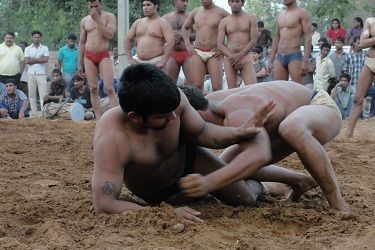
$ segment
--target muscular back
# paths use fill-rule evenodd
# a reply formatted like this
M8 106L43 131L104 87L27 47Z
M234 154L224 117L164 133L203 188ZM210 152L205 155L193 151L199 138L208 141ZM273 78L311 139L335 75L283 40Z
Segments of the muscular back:
M103 51L108 50L109 46L109 40L103 37L99 30L98 30L96 22L92 19L90 15L88 15L82 19L81 26L81 27L86 33L86 37L85 50L94 51ZM115 20L115 18L113 14L108 12L102 11L100 18L104 25L107 26L111 21Z
M215 6L210 9L205 9L202 7L196 8L192 13L195 25L196 25L196 30L195 47L203 49L213 49L217 47L217 39L219 23L225 17L229 14L223 9Z
M294 52L300 49L301 39L304 35L302 24L303 19L309 18L307 12L301 8L297 8L292 10L282 12L279 16L277 22L277 27L280 38L278 50L279 53L284 53L289 54Z

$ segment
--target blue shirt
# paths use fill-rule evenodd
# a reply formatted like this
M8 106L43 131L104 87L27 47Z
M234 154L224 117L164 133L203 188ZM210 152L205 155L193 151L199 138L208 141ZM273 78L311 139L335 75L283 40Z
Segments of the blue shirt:
M78 49L76 46L72 49L67 46L69 45L65 45L65 46L59 49L58 56L58 60L61 62L62 66L62 72L67 74L71 74L71 75L75 73L77 69L78 61Z

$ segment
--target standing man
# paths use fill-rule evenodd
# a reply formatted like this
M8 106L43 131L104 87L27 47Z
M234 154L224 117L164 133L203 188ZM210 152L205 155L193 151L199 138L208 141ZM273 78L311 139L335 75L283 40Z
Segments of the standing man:
M190 13L186 11L188 3L188 0L174 0L175 9L174 11L163 16L171 25L173 29L174 33L174 46L172 54L167 64L167 71L173 82L177 82L177 81L181 66L185 77L187 84L191 84L190 74L191 66L190 54L185 45L183 39L181 30L184 23L188 17ZM195 37L195 33L193 31L190 35L190 40L194 41Z
M113 73L113 67L110 59L109 46L109 41L113 38L116 28L116 18L112 13L106 12L101 9L101 0L88 0L89 15L83 18L81 22L80 45L79 49L78 66L79 73L82 73L84 67L90 89L92 105L97 119L101 118L101 112L99 100L99 91L97 85L98 74L100 73L104 81L104 84L109 97L110 108L118 105L118 100L112 85Z
M316 46L318 45L318 41L320 38L321 37L319 32L317 30L318 26L317 23L312 23L312 46Z
M160 4L159 0L146 0L142 2L144 18L135 21L126 35L124 42L125 53L127 56L129 64L135 64L140 62L153 64L167 73L167 63L170 57L174 44L173 32L172 27L165 19L161 18L158 14ZM137 55L133 58L131 53L132 43L136 39L136 47Z
M335 69L334 65L332 61L329 57L328 55L330 52L331 46L329 43L325 43L321 45L320 50L320 56L317 58L316 63L316 72L314 80L314 85L313 89L317 91L321 90L328 91L328 90L330 86L330 80L331 78L334 82L336 77L335 73Z
M68 97L70 95L70 91L73 86L72 79L73 74L75 74L77 70L78 60L78 49L76 45L77 38L75 34L69 34L67 44L63 47L59 49L58 56L57 68L61 70L64 79L67 84L66 92Z
M347 61L347 54L348 53L344 52L343 48L345 41L343 37L338 37L335 42L335 48L336 48L335 52L329 55L329 56L333 63L335 68L336 80L337 84L340 80L340 77L343 72L346 73L347 73L348 68Z
M5 33L4 42L0 46L0 82L4 83L8 79L12 79L16 85L19 90L20 88L20 78L25 66L24 61L24 55L22 49L14 43L15 38L15 34L9 31Z
M271 72L273 68L273 80L288 80L290 76L293 81L301 83L303 82L303 77L308 71L308 59L310 58L311 50L311 44L312 34L310 18L308 12L304 9L297 6L296 0L284 0L284 4L287 8L287 10L283 12L278 16L276 24L276 31L269 60L269 65ZM304 38L304 54L302 55L300 48L302 38Z
M36 98L37 96L36 89L38 89L40 101L40 107L43 107L43 97L48 94L47 81L46 65L49 59L49 52L48 48L40 43L42 36L42 32L35 30L31 32L32 38L32 44L25 49L25 61L28 66L28 91L32 115L33 116L42 116L38 112Z
M262 47L263 51L263 56L266 52L267 48L271 45L273 40L272 39L271 31L267 29L264 28L264 22L262 21L258 21L257 25L258 27L258 37L256 46Z
M258 33L255 15L248 14L242 10L244 4L244 0L229 0L228 2L231 8L232 14L226 17L220 21L218 33L218 48L224 55L224 68L228 85L228 88L233 88L237 87L237 72L239 71L241 77L245 85L256 83L257 81L252 59L250 53L251 49L256 45ZM227 37L227 42L225 45L225 37Z
M191 71L195 73L192 76L192 80L191 84L198 87L202 92L206 73L210 74L213 92L214 91L222 89L223 75L223 61L222 56L217 47L219 22L224 18L230 14L223 9L215 5L212 0L200 0L202 6L193 10L185 22L182 28L182 34L187 49L192 56L192 64ZM191 43L190 38L190 33L192 32L194 24L196 29L196 36L194 44Z
M352 112L349 118L349 122L348 127L346 134L348 137L352 137L355 126L358 119L361 113L363 99L364 99L371 85L375 75L375 17L369 17L365 22L363 32L360 38L360 42L359 46L362 48L369 48L366 59L365 58L365 63L360 74L356 90L356 94L354 100L354 104Z

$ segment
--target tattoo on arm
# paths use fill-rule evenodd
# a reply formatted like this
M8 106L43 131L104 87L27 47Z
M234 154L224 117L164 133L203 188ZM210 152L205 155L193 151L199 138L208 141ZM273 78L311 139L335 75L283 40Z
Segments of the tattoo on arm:
M107 195L115 195L116 191L116 187L115 184L109 181L105 181L104 185L102 187L102 194Z

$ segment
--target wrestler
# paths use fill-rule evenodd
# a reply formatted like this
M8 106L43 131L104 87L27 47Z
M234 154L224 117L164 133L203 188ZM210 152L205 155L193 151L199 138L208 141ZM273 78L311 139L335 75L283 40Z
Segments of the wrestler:
M361 34L359 47L363 49L364 48L370 48L367 53L364 65L360 73L356 89L356 93L355 95L353 109L349 119L348 127L346 133L347 137L352 137L356 123L361 113L363 100L365 98L368 91L372 83L372 81L375 75L375 17L369 17L365 22L362 34Z
M125 51L129 64L144 63L150 63L162 69L166 73L168 73L167 68L167 63L172 51L174 43L173 32L171 25L164 19L159 16L158 13L160 5L159 0L146 0L142 2L144 18L135 21L125 36L124 45ZM137 55L132 58L131 50L133 41L136 41L136 47Z
M112 13L106 12L101 9L102 5L100 0L87 0L90 14L82 19L81 24L79 53L78 60L78 71L82 74L84 69L86 74L91 96L92 105L97 119L100 119L102 113L101 112L99 100L99 92L97 84L98 75L100 74L103 79L105 88L109 98L110 107L118 106L118 100L112 84L113 74L113 68L109 52L109 42L113 37L116 30L116 18Z
M208 174L224 166L224 162L219 159L207 150L197 146L213 148L224 148L240 141L249 140L258 134L259 128L267 114L272 110L273 102L269 102L257 112L254 119L250 119L236 128L218 126L204 121L189 103L183 92L179 90L167 75L154 65L141 63L132 65L126 68L122 74L119 95L120 106L106 112L102 118L97 124L94 137L94 169L92 183L94 209L98 212L113 213L120 213L130 210L143 209L140 205L119 198L123 183L133 193L150 204L158 204L163 201L176 205L181 202L190 201L181 191L178 184L181 177L193 173ZM257 180L241 180L216 190L212 190L211 194L223 202L233 205L255 205L257 199L264 191L264 187ZM200 213L187 207L178 207L173 211L182 219L195 222L201 222ZM281 171L280 176L287 180L293 177L295 186L304 187L303 183L310 179L305 175ZM265 169L263 180L268 172Z
M194 72L191 76L191 85L198 87L202 92L206 73L207 72L211 76L212 88L214 91L222 89L223 73L223 61L222 56L217 47L218 29L220 21L225 17L229 15L229 13L223 9L215 5L212 0L201 0L201 7L195 8L190 14L186 20L182 28L182 35L186 48L192 56L191 57L191 68L190 72ZM190 33L192 32L194 24L196 29L196 36L194 44L191 43L190 38Z
M183 40L181 31L183 23L185 22L190 13L186 11L188 3L188 0L174 0L174 4L175 10L163 16L171 25L173 29L174 33L174 46L172 54L167 64L167 71L173 82L177 82L178 76L180 72L180 68L182 67L185 77L187 85L191 83L190 74L191 65L190 54L186 48ZM192 42L195 38L195 31L190 34L190 39Z
M204 120L218 125L231 126L240 126L245 121L252 117L254 112L271 100L277 103L264 125L264 129L251 140L242 142L225 150L220 157L229 164L219 170L204 176L198 174L185 176L179 183L189 197L199 197L235 181L251 177L259 180L259 176L265 170L264 166L277 162L294 152L296 152L305 168L321 188L328 202L331 209L339 211L344 214L349 213L349 207L344 200L340 191L336 176L327 153L322 146L331 140L339 133L341 126L341 114L339 109L332 98L323 90L316 92L294 82L284 81L273 81L275 82L260 83L241 88L220 91L208 94L204 97L198 90L185 92L192 105L197 109ZM298 198L300 194L298 192L292 199Z
M296 0L284 0L284 5L288 8L278 16L276 24L276 31L271 50L269 60L269 70L271 74L273 70L273 80L289 80L289 74L293 81L303 84L303 77L308 71L308 62L311 52L312 28L308 12L304 9L297 6ZM301 40L304 37L304 51L303 56L300 48Z
M256 83L257 81L253 64L250 54L251 49L256 45L258 33L257 28L256 19L254 15L247 14L242 8L244 4L244 0L227 0L233 13L220 21L218 33L218 48L224 55L224 68L228 85L228 88L233 88L237 87L237 76L238 70L245 85ZM225 43L225 36L228 40L226 45Z

